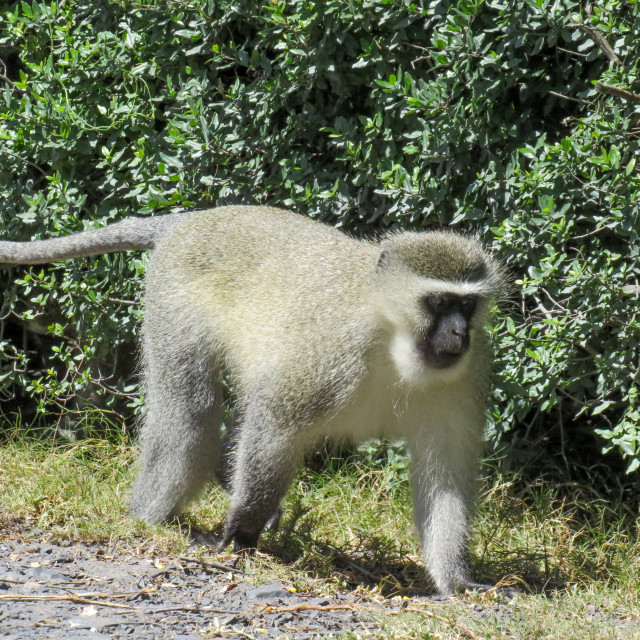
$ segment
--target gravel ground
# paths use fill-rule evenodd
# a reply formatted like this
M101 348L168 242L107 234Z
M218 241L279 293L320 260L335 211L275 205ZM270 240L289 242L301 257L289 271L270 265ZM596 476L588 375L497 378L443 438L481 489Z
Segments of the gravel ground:
M403 600L370 597L365 600L356 592L327 597L298 593L285 584L273 583L256 586L241 571L207 560L178 556L157 557L117 552L105 544L61 541L55 542L35 540L31 535L26 539L20 527L9 526L0 519L0 638L7 640L47 638L53 640L101 640L127 638L141 640L238 639L293 638L303 640L325 638L351 631L362 636L385 637L380 621L404 610L424 614L424 631L430 628L429 615L447 623L452 637L477 638L466 626L470 621L490 617L503 638L518 638L510 633L514 621L523 614L516 602L509 599L483 604L460 600L458 614L452 619L439 618L433 611L442 611L443 598L422 596ZM595 610L590 615L593 630L610 629L612 638L640 638L638 620L628 620Z
M274 583L254 587L241 572L192 558L148 558L122 554L112 554L105 545L91 543L61 542L56 544L22 540L4 534L0 540L0 636L5 640L43 638L54 640L137 638L135 640L246 637L316 639L350 630L361 633L375 631L376 625L371 620L370 610L393 610L378 603L363 602L352 593L331 598L319 598L291 592L284 584Z

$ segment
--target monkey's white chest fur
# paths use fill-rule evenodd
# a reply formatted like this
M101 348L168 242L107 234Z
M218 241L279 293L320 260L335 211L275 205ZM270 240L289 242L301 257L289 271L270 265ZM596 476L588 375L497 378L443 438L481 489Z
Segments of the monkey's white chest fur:
M376 438L408 439L413 431L424 426L428 414L437 408L439 394L445 397L447 384L446 377L439 372L426 370L424 365L418 362L418 356L409 350L410 345L400 345L400 357L381 351L372 360L366 374L352 394L339 409L323 420L317 427L320 431L319 435L338 439L348 438L357 443ZM396 359L403 367L397 366ZM439 391L435 389L445 386Z

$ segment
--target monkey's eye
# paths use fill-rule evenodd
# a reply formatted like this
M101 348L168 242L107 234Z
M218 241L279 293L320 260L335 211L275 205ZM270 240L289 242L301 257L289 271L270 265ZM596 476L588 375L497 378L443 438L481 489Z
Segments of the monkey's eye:
M474 312L477 304L477 300L472 297L462 297L460 300L460 306L463 311L470 314Z
M443 294L432 294L424 297L424 303L429 311L436 313L443 313L447 309L449 305L449 301L447 297Z
M442 311L446 309L449 305L449 301L446 296L442 295L436 295L432 297L432 303L434 308L438 311Z

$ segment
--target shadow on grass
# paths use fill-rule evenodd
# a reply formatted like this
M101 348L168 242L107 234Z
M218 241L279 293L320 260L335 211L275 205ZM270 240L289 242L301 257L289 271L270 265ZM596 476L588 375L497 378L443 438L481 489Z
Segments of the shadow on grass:
M337 580L349 590L368 588L376 589L382 596L431 597L437 594L422 565L398 550L394 543L384 537L362 536L347 546L341 547L316 537L312 533L314 523L307 517L301 524L300 519L305 512L289 514L279 531L264 534L259 541L259 551L288 568L295 564L295 571L305 572L319 579ZM522 557L510 558L496 564L480 562L472 563L472 573L479 583L496 584L500 576L531 576L541 557ZM537 575L535 579L505 581L504 586L516 586L517 590L533 593L549 592L564 588L564 580L553 580ZM209 531L205 531L189 525L188 520L181 520L180 525L188 529L193 542L217 550L222 534L222 523Z
M259 551L268 555L277 562L320 579L339 581L349 589L374 588L384 596L435 596L436 592L422 564L417 562L414 555L399 547L396 541L382 536L357 535L347 544L340 546L317 536L318 521L295 500L290 503L278 531L265 533L260 538ZM572 581L545 552L520 549L510 549L500 553L493 550L484 557L471 559L471 572L476 582L513 588L524 593L547 594L564 590ZM188 517L176 520L182 528L189 531L191 540L216 551L222 535L223 523L218 523L210 530L198 529Z

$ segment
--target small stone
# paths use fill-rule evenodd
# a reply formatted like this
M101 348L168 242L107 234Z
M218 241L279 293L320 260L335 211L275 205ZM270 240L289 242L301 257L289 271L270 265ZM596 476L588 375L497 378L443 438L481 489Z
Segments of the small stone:
M65 554L56 556L55 561L60 564L65 564L70 563L74 561L74 559L71 555Z
M46 580L54 582L64 582L69 581L69 576L59 571L57 571L44 567L33 567L25 570L25 573L35 578L42 580Z
M294 616L290 613L283 613L276 617L275 619L277 623L276 627L277 626L278 626L290 623L294 620Z
M271 583L273 584L262 585L247 592L247 598L254 600L263 600L283 598L291 597L291 593L285 589L283 587L280 583Z

